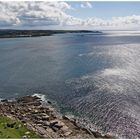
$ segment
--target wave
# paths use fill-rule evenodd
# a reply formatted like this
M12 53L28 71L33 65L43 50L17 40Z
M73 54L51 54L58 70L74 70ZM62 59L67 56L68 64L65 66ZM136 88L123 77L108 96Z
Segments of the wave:
M118 68L116 68L110 69L108 68L106 69L101 73L105 76L115 75L113 76L117 75L120 76L121 75L128 74L127 70Z
M42 94L35 93L31 96L35 96L40 98L42 100L40 101L47 102L48 101L46 95Z

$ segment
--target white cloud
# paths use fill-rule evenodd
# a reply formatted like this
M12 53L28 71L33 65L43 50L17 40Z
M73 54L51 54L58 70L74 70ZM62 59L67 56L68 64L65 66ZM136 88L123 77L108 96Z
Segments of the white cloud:
M43 1L43 2L4 2L0 2L0 25L7 25L15 26L13 25L19 26L28 25L30 26L35 25L39 25L39 24L43 26L53 24L51 25L67 24L71 24L75 23L77 24L78 19L74 18L71 16L66 14L65 11L67 9L71 9L71 6L69 5L65 2L47 2ZM72 23L69 22L71 21Z
M88 2L85 2L80 5L82 9L83 8L92 8L92 4Z
M98 26L107 27L105 26L114 27L120 27L131 26L140 25L140 16L134 15L130 16L122 17L112 17L112 19L108 20L104 20L100 18L95 18L97 17L93 18L90 18L86 20L85 24L88 26Z
M90 27L95 28L93 27L110 28L120 28L120 27L124 28L131 27L140 26L140 17L139 15L135 15L122 17L112 17L112 19L108 20L100 19L102 18L93 17L86 19L82 19L74 17L70 15L66 14L66 10L70 10L73 8L66 2L48 2L44 1L40 2L26 1L27 2L21 1L23 2L0 2L0 26L3 27L21 27L26 26L24 27L39 26L47 26L47 27L51 25L56 26L68 26L79 27L83 28ZM92 6L89 2L85 2L83 7L83 8Z

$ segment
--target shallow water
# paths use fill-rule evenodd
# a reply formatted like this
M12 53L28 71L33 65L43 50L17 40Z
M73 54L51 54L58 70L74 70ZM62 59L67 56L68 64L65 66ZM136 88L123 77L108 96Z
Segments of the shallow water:
M127 32L127 34L121 33L122 34L112 33L102 35L84 34L64 34L45 37L29 38L0 39L0 98L12 98L14 97L37 93L44 94L57 102L62 112L68 111L73 113L87 121L89 127L96 128L104 133L110 132L117 136L124 138L140 138L140 34L131 33Z

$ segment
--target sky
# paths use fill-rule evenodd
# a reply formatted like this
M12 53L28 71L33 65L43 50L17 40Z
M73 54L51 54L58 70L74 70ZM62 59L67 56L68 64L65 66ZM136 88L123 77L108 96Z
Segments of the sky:
M105 2L89 1L91 2L85 1L70 1L72 2L64 1L59 1L61 2L55 1L52 2L48 1L23 1L17 2L19 1L12 1L7 2L2 1L4 2L0 2L0 28L5 29L5 28L18 29L74 29L103 30L140 30L140 2Z

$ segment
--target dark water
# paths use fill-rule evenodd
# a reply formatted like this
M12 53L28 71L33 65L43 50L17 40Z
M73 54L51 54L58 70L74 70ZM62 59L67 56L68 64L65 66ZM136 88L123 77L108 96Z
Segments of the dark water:
M4 39L0 39L0 98L9 98L37 93L44 94L58 103L62 111L69 111L86 120L84 122L88 127L95 128L105 133L112 133L117 136L124 138L140 138L140 34L127 33L127 34L94 35L90 34L67 34L50 36L46 37L30 38Z

